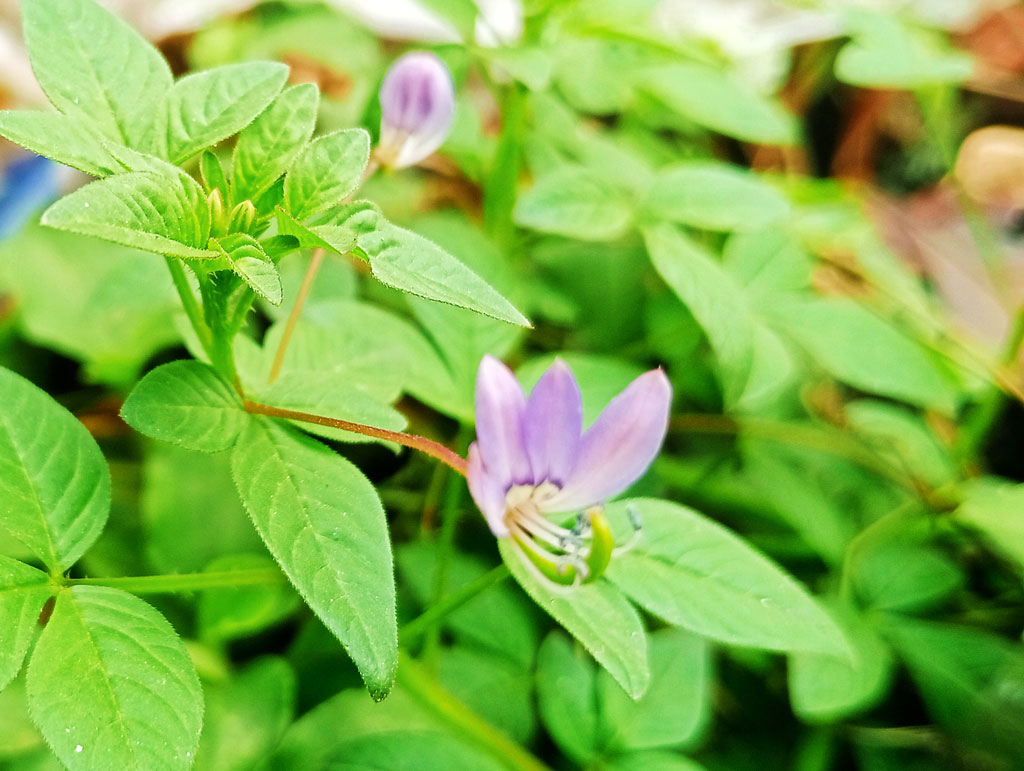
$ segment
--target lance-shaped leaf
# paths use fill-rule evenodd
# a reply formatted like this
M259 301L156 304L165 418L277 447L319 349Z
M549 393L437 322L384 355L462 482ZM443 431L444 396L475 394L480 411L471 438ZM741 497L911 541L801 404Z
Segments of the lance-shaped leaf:
M108 151L100 134L85 122L59 113L27 110L0 110L0 135L29 150L94 176L101 177L125 171L124 167Z
M358 187L369 159L370 145L369 133L361 129L340 130L320 137L307 146L296 159L285 178L284 189L284 207L297 220L303 220L340 203Z
M191 766L202 723L203 701L199 681L186 649L169 623L155 609L128 593L107 587L79 586L59 593L54 611L35 648L28 667L27 690L32 716L57 757L72 771L106 769L124 771L184 771Z
M179 164L201 151L239 132L263 112L282 88L288 75L287 65L270 62L250 62L223 66L186 76L175 84L142 143L142 149Z
M626 506L632 506L643 522L642 540L633 550L615 558L607 571L608 578L629 597L651 613L672 624L727 643L783 651L814 651L841 656L849 655L849 648L841 631L805 589L779 567L722 526L685 507L666 501L651 499L637 499L610 504L607 510L610 519L625 517Z
M234 200L241 201L254 198L264 191L287 170L311 137L316 121L319 92L313 84L302 84L287 89L250 125L240 133L234 152L232 181Z
M382 700L391 689L397 668L397 631L393 562L384 511L374 488L356 467L318 442L266 418L251 420L235 449L232 460L233 475L242 500L266 544L300 594L345 647L358 668L372 696Z
M513 305L470 269L436 244L416 234L387 223L380 228L357 238L358 248L369 262L373 276L386 285L426 298L466 308L510 323L529 327L530 323Z
M507 537L497 541L502 558L515 579L533 600L578 640L632 698L640 698L650 683L650 670L647 655L647 639L643 625L637 612L616 587L603 580L578 586L569 591L554 589L527 567Z
M212 258L220 256L218 252L207 249L211 220L209 206L200 186L190 177L182 173L173 176L146 172L135 172L113 176L90 184L57 201L43 214L42 222L50 227L96 237L156 253L186 258Z
M195 450L207 452L218 452L232 447L250 418L244 410L241 396L208 365L192 360L170 362L149 372L134 388L122 407L121 415L128 424L145 435Z
M86 122L110 139L134 147L150 118L173 83L170 69L160 53L129 25L91 0L26 0L22 5L25 39L36 78L52 103L70 118Z
M586 169L562 168L541 177L534 186L518 199L514 212L515 223L525 227L584 240L597 241L614 240L624 235L632 223L632 210L626 198L604 179Z
M283 297L283 290L280 276L277 266L267 255L258 241L246 234L233 234L220 239L211 239L211 243L222 253L232 268L258 296L276 306L281 304Z
M6 531L21 542L54 571L64 570L77 560L99 535L106 521L110 507L110 474L101 451L85 427L44 392L26 380L6 369L0 368L0 488L0 522Z
M48 576L43 572L16 560L0 555L0 690L4 689L17 674L37 628L37 621L46 599L53 593Z

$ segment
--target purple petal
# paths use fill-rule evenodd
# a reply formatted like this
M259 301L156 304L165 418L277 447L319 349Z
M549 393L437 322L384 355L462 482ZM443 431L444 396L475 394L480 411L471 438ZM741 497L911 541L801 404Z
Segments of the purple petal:
M641 476L657 455L667 430L672 394L671 386L663 371L656 369L639 376L626 389L613 399L581 440L575 468L561 490L544 504L547 511L574 511L599 503L627 488Z
M582 431L582 405L580 391L569 367L560 358L556 360L534 387L527 401L524 429L524 437L534 482L538 485L547 479L560 486L566 481L574 465Z
M470 445L468 453L467 481L472 496L476 504L484 516L493 534L497 537L505 537L510 534L504 522L505 506L505 492L499 482L489 475L481 459L477 443L475 442Z
M442 144L450 129L454 117L455 107L454 87L450 73L444 63L434 53L416 52L403 56L392 65L384 79L380 90L381 124L380 144L387 156L393 158L395 166L401 167L415 164L432 153Z
M483 358L478 371L475 399L477 438L481 459L488 472L503 488L503 494L512 484L529 484L532 480L529 460L525 447L523 427L526 405L526 400L520 385L511 371L497 359L489 355Z

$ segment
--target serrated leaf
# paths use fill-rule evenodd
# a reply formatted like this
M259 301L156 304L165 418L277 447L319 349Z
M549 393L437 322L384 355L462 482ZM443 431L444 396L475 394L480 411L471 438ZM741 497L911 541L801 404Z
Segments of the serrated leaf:
M631 697L639 698L646 690L651 680L647 654L647 637L639 615L617 588L608 582L600 580L568 590L554 589L527 568L509 538L497 540L503 560L515 579L531 598L579 641Z
M0 555L0 692L6 687L17 674L37 628L37 621L44 604L53 592L48 576L43 572L16 560Z
M642 539L633 550L613 559L606 574L612 583L643 608L673 625L681 626L706 637L737 645L785 651L814 651L843 656L849 652L841 631L801 585L766 557L720 525L683 506L657 499L635 499L613 503L606 508L609 518L625 519L626 506L633 506L643 522Z
M145 125L172 84L172 75L166 62L157 50L129 25L91 0L26 0L22 5L24 33L33 70L40 85L52 103L63 113L73 119L85 121L110 139L129 146L136 145Z
M96 586L77 586L59 593L55 609L33 652L28 669L27 684L29 703L33 718L58 758L72 771L106 769L125 771L184 771L190 767L198 743L203 711L202 691L191 659L173 628L156 610L137 598L120 590Z
M726 403L733 404L739 399L746 387L753 363L754 349L754 323L742 291L729 274L696 243L675 226L662 224L643 229L643 234L651 260L659 274L687 307L704 330L717 360Z
M790 145L796 143L798 134L796 119L775 100L758 93L731 74L709 65L693 62L677 63L641 70L636 82L639 87L647 91L686 118L711 130L745 141L772 144Z
M365 255L370 264L373 276L386 285L426 298L466 308L510 323L529 327L530 323L517 309L487 283L454 257L432 242L410 231L388 224L375 231L358 236L358 247Z
M232 447L250 418L244 410L241 396L209 366L201 362L189 360L167 363L147 373L128 396L121 409L122 418L137 431L153 438L203 452L218 452Z
M750 171L724 163L712 161L691 161L660 169L643 205L651 215L694 227L711 230L734 231L756 231L781 219L789 212L790 205L784 196L760 180Z
M362 129L348 129L334 132L318 138L308 145L297 157L286 175L284 185L284 204L287 211L297 220L301 221L341 203L344 199L358 188L369 159L370 145L369 133Z
M626 198L606 180L587 169L579 168L562 168L540 177L534 186L520 196L516 203L513 214L516 224L536 230L563 235L573 238L597 241L614 240L624 235L629 229L632 219L632 210Z
M59 113L27 110L0 110L0 135L29 150L97 177L123 172L124 168L105 148L103 138L85 122Z
M283 289L278 267L266 254L258 241L246 234L235 234L219 239L211 239L212 243L221 251L231 267L259 297L276 306L280 305L283 300Z
M273 62L248 62L223 66L189 75L175 83L142 143L141 148L179 165L199 152L239 132L257 118L280 91L288 77L288 66Z
M254 198L263 192L287 170L311 137L316 123L319 92L315 85L307 83L288 88L251 124L240 133L233 156L232 193L236 202Z
M95 441L83 425L42 390L7 369L0 368L0 485L0 522L5 530L28 548L53 571L62 571L74 563L97 538L105 525L110 507L110 477L106 462Z
M177 257L202 259L218 257L219 253L206 248L211 225L209 206L199 184L182 172L173 177L141 171L118 175L94 182L62 198L43 213L42 222L50 227L96 237L144 250Z
M241 497L264 541L304 599L347 649L372 695L379 700L391 690L397 667L397 629L393 564L384 512L374 488L355 466L319 443L265 418L251 420L231 457L233 476Z

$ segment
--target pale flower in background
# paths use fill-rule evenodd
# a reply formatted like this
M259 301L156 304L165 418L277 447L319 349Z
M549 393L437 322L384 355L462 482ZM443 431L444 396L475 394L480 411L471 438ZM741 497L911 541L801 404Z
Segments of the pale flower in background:
M434 54L427 52L413 52L405 55L394 63L385 77L380 90L381 122L380 140L375 152L375 159L386 167L402 168L418 163L438 149L444 141L451 127L455 110L455 97L453 80L445 64Z

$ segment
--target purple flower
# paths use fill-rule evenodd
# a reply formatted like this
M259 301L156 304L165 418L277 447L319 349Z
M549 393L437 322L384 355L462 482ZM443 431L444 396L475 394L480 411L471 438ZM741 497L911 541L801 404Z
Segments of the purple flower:
M652 370L638 377L608 405L595 422L584 434L580 390L568 365L557 359L526 397L512 372L498 360L487 355L479 367L476 390L477 441L469 447L467 477L471 493L496 537L513 539L524 562L558 583L573 583L595 579L611 559L611 539L600 504L626 489L642 475L658 453L667 429L672 389L662 369ZM546 515L579 512L572 528L561 527Z
M377 157L384 165L400 168L416 164L438 149L446 138L453 120L455 107L454 85L447 67L436 55L426 52L408 53L394 63L385 77L380 90L381 128Z

